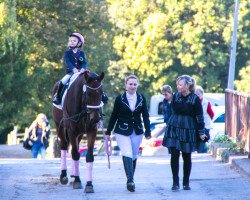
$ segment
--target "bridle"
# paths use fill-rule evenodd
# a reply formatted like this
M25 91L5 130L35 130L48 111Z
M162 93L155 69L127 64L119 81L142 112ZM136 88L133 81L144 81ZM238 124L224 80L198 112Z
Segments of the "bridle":
M87 89L96 91L102 87L102 83L100 83L100 85L96 87L92 87L88 85L86 84L88 83L84 83L82 87L82 92L83 90L82 97L82 103L83 107L81 112L72 116L65 117L64 116L62 120L69 120L77 123L83 117L85 117L87 121L90 119L90 115L93 111L97 109L101 112L101 108L103 107L104 103L103 104L102 100L100 104L95 106L96 105L88 105L87 102Z
M100 111L103 106L104 105L102 101L101 101L99 105L91 105L87 104L87 91L90 90L95 91L99 90L102 86L102 82L96 87L92 87L87 84L88 83L84 83L82 87L82 100L83 110L85 110L87 111L83 113L86 114L87 120L87 121L90 120L90 114L97 109L98 109L100 113Z
M102 87L102 82L99 86L94 88L89 86L86 84L84 84L82 88L83 94L86 94L87 90L88 89L93 90L97 90ZM104 104L103 104L102 100L101 103L99 105L95 106L86 104L87 108L91 109L95 109L102 108Z

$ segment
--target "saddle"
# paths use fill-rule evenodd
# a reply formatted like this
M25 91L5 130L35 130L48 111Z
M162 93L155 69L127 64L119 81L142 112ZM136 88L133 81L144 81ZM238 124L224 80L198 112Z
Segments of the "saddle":
M74 73L69 80L65 85L64 93L63 94L61 104L57 105L54 103L53 102L53 106L54 106L61 110L63 109L64 100L66 96L68 90L72 84L76 79L82 72L77 72L79 73Z

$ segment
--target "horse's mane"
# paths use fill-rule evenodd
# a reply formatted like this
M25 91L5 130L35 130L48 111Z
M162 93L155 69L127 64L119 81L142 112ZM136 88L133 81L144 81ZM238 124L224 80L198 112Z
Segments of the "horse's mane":
M83 83L84 82L80 82L84 80L85 83L85 81L87 82L93 80L97 80L98 76L97 74L91 71L87 71L80 73L76 80L75 79L76 84L80 84L79 82ZM88 80L86 80L85 76L86 72L88 75Z

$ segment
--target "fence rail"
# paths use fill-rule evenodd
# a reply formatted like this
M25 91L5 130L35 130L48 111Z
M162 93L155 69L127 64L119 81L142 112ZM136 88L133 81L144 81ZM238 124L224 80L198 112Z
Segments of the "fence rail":
M20 144L24 139L24 135L26 134L22 133L18 133L18 128L15 126L13 130L8 134L7 139L7 144L9 145L13 145Z
M26 133L18 133L18 129L17 127L13 127L15 128L8 134L7 139L7 144L10 145L16 145L22 143L27 136L26 137ZM102 129L98 129L97 136L96 135L96 140L98 141L103 139L103 136ZM56 129L51 129L51 133L55 135L56 135ZM86 139L86 135L84 135L83 139L83 143ZM103 130L106 131L106 129Z
M235 139L239 142L240 142L245 151L248 152L248 156L250 159L250 95L231 90L226 90L226 119L225 117L226 131L227 135Z

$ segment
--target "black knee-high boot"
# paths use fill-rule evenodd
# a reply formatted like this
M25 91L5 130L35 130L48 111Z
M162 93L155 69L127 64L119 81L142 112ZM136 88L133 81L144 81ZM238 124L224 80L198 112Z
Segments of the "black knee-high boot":
M135 186L133 178L134 171L133 166L133 162L132 158L124 156L121 158L123 158L123 162L125 171L127 178L127 190L131 191L129 192L134 192L135 190Z
M60 81L57 91L53 99L53 103L55 103L57 105L61 104L61 102L64 90L64 84Z
M186 190L191 190L191 187L189 185L189 179L191 171L192 166L191 157L191 153L182 153L183 161L184 159L183 168L183 189Z
M133 176L135 172L137 159L133 160Z
M171 167L173 178L173 183L172 190L175 191L179 190L179 175L178 177L179 171L179 159L180 153L176 148L172 147L171 148Z

